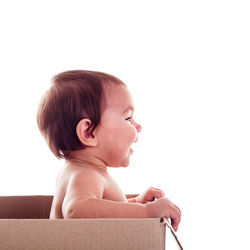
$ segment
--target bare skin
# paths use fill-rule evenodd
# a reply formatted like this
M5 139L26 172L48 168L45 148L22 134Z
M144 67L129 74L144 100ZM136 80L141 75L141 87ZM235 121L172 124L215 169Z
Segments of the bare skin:
M126 198L117 184L109 174L106 167L99 166L80 160L69 160L65 167L59 172L57 179L57 188L51 211L50 218L55 219L68 217L68 210L69 204L78 200L90 199L92 198L99 199L103 199L112 201L127 202ZM89 213L86 217L92 217Z
M91 135L88 131L91 120L83 118L77 125L76 132L79 139L87 147L78 151L72 151L70 159L66 159L66 166L62 169L58 175L56 186L56 191L51 210L50 218L55 219L66 218L64 219L83 218L142 218L165 217L171 219L171 223L175 231L177 230L181 215L179 208L166 198L160 189L152 188L148 188L145 192L133 199L127 199L118 185L108 173L108 167L127 167L132 153L131 145L136 142L141 129L140 125L133 120L133 103L127 87L113 87L110 91L107 100L107 106L102 115L100 124Z
M177 231L180 220L181 213L178 207L171 203L168 199L164 198L164 194L160 189L152 188L147 189L143 194L131 199L126 199L126 197L118 185L109 174L106 167L95 165L82 160L68 160L65 168L64 168L59 172L57 180L57 187L51 210L50 219L59 219L63 218L67 219L74 218L137 218L160 217L165 217L170 218L174 230Z

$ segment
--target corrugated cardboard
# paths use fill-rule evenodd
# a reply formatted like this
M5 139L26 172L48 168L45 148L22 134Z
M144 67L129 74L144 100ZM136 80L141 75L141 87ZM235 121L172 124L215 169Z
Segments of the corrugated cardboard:
M87 219L55 220L49 220L49 213L53 196L15 196L9 197L0 197L0 250L16 249L21 250L59 250L73 250L84 249L97 250L101 249L114 250L122 249L127 250L139 249L146 250L161 250L165 249L165 237L166 225L167 221L159 218L133 219L109 219Z
M5 219L9 218L16 219L37 219L35 218L42 219L47 219L49 218L50 210L52 204L53 196L46 196L39 195L35 196L0 196L0 218L4 218Z

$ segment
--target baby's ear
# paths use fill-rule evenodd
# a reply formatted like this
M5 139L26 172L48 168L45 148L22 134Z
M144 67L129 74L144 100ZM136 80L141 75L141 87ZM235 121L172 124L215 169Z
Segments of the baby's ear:
M78 137L78 138L83 144L87 146L91 146L93 147L97 145L97 140L94 134L89 131L89 129L91 125L91 121L89 119L83 118L85 119L80 120L77 125L76 129L76 133Z

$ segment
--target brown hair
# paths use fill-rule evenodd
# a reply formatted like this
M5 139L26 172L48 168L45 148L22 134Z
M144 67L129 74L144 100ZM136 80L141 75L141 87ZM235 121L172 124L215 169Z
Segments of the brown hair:
M45 138L51 150L57 158L65 158L70 154L68 152L85 148L86 146L81 143L76 134L76 127L79 121L84 118L90 119L91 125L88 132L92 133L100 122L102 112L105 106L105 90L104 85L111 83L125 85L122 81L111 75L101 72L81 70L64 71L53 77L51 86L42 99L38 109L37 120L38 126L42 134Z

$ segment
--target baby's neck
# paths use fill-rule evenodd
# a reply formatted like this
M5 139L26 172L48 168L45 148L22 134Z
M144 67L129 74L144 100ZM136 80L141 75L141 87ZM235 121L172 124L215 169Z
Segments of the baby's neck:
M83 167L87 167L94 168L100 170L107 171L107 167L105 166L99 165L93 162L82 159L74 158L70 158L72 159L67 159L66 162L70 163L74 163L78 165L82 165Z
M107 171L107 166L105 163L105 162L98 158L93 156L87 155L85 153L77 151L75 151L70 154L70 158L67 159L66 162L74 162L83 166L93 167L98 169L101 170Z

